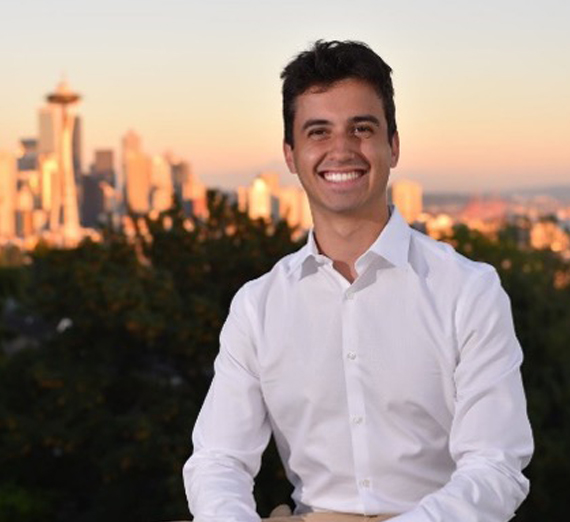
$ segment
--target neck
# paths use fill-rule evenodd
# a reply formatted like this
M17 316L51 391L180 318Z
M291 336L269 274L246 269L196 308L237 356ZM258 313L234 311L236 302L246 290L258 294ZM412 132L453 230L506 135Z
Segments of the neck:
M371 218L356 219L351 216L329 216L322 218L314 216L314 228L315 238L320 252L332 259L334 268L351 283L356 279L357 275L355 264L357 260L375 241L387 223L389 216L387 205L383 205L378 215Z

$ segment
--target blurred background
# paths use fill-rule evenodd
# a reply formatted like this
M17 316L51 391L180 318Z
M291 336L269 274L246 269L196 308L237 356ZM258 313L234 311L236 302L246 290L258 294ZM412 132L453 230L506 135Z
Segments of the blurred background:
M21 0L3 6L0 27L0 321L0 522L11 521L181 520L188 517L180 470L191 451L190 432L211 378L218 334L234 292L245 282L268 270L281 256L299 247L312 223L306 199L294 176L288 174L281 156L282 130L279 72L290 59L317 39L354 39L366 42L392 66L402 148L400 165L393 171L390 196L412 226L496 267L511 298L517 331L526 356L523 371L538 450L527 472L533 486L515 521L567 520L566 479L570 479L570 203L570 37L567 30L570 5L562 0L523 4L508 0L493 2L407 2L315 0L311 2L106 0L91 2ZM256 490L259 511L264 515L291 493L272 445L267 453Z

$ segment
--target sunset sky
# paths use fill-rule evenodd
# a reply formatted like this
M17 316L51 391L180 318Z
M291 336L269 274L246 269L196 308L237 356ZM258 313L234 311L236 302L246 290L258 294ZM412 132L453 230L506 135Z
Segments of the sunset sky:
M191 162L195 171L207 184L230 187L249 182L260 170L273 169L284 173L283 182L288 179L281 155L280 71L289 59L317 39L354 39L366 42L393 67L398 119L402 146L401 163L392 175L420 181L427 190L466 190L484 191L549 184L570 184L570 3L566 0L519 1L361 0L222 1L218 0L20 0L3 3L0 18L0 149L14 150L20 138L37 134L37 112L47 91L53 90L63 75L84 98L78 109L84 123L84 164L90 163L94 148L114 148L118 159L121 136L131 127L141 135L148 153L173 152Z

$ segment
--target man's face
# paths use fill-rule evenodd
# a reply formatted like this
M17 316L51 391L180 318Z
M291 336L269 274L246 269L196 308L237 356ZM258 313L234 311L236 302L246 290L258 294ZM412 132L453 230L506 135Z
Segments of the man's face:
M325 90L318 87L312 88L296 98L293 132L294 147L284 144L285 158L290 171L297 174L307 193L315 221L335 215L367 219L378 219L386 203L386 187L391 168L396 166L399 154L399 142L397 133L389 143L387 132L387 126L382 101L370 83L354 79L347 79L335 83Z

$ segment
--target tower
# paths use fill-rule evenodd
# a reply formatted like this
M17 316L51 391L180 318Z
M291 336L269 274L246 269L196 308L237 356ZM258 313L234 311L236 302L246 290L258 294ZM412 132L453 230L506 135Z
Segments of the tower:
M57 152L58 168L52 194L52 202L49 223L50 229L58 235L63 245L72 246L79 242L80 232L77 191L73 161L72 138L74 131L73 119L68 112L68 107L80 100L79 94L73 92L64 80L58 86L55 92L47 95L47 102L59 108L61 115L61 125L57 142Z

